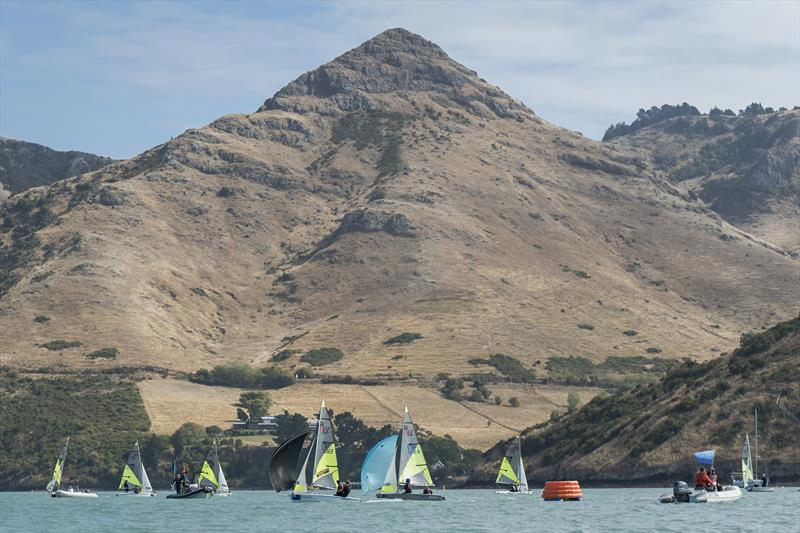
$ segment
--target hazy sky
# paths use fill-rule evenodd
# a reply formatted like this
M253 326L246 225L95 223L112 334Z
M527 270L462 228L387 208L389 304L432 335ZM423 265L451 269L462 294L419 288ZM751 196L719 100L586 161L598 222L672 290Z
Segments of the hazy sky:
M686 101L705 111L713 105L739 110L754 100L773 107L797 105L800 101L800 1L720 2L362 2L283 3L277 2L60 2L0 0L0 135L37 142L59 149L78 149L119 158L129 157L191 128L205 125L223 114L254 111L268 97L302 73L324 63L386 29L402 26L437 43L450 55L554 123L598 139L610 123L632 119L637 108Z

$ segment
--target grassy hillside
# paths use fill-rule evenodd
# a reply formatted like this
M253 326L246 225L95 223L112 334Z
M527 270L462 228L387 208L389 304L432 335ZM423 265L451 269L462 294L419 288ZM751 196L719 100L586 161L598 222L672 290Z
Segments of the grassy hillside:
M522 448L530 478L537 480L572 478L601 483L665 482L689 476L692 468L692 452L710 448L717 449L717 466L724 479L729 479L731 468L738 464L744 433L753 431L753 408L759 410L759 453L762 465L768 463L772 477L785 481L800 479L800 428L796 416L800 409L800 318L796 318L759 333L742 335L740 347L730 354L702 364L688 362L657 383L640 386L611 396L597 397L574 413L534 427L524 433ZM473 479L487 481L504 448L503 442L486 454L487 463L476 472ZM779 394L781 407L796 415L794 419L775 404Z

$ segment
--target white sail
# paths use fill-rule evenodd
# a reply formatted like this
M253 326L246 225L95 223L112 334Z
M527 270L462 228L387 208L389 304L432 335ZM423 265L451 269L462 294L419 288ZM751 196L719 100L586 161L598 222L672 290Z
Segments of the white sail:
M433 485L428 466L421 446L418 440L412 419L406 406L404 406L404 415L401 433L398 472L398 478L400 483L404 483L408 478L413 486L426 486Z
M519 466L520 490L528 490L528 486L527 477L524 468L521 451L521 447L520 445ZM519 436L518 439L519 441Z
M395 456L389 463L385 479L383 485L381 489L381 493L396 493L398 490L398 482L396 458L396 453Z
M218 468L217 476L219 484L219 493L226 493L230 492L228 485L221 467L221 464Z
M297 477L293 491L296 494L301 493L308 492L307 479L307 468L309 460L312 455L313 447L315 446L316 436L315 436L313 441L312 441L305 458L300 471Z

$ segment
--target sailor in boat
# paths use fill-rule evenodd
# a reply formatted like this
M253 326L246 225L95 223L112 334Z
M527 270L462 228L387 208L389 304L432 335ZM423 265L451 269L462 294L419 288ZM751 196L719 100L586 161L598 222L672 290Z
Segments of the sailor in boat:
M519 485L515 483L511 485L509 489L509 492L519 492Z
M127 480L126 479L123 485L123 486L125 493L128 493L129 491L129 484Z
M426 484L423 489L422 494L428 495L433 494L433 492Z
M695 488L698 489L712 490L712 481L709 477L704 467L701 467L695 477Z
M403 490L404 493L408 494L412 493L412 486L410 478L407 478L404 485Z
M766 475L766 473L763 473L761 479L761 487L767 487L768 483Z
M721 487L718 482L718 478L716 473L714 467L711 467L709 473L709 478L711 482L711 486L716 490L721 490Z
M339 482L339 488L336 493L335 495L337 496L344 497L348 497L351 491L350 485L350 481L348 481L343 484Z

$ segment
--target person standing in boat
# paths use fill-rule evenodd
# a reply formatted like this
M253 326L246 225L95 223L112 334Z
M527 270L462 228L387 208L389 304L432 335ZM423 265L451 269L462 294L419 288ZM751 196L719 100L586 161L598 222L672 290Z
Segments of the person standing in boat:
M761 479L761 487L767 487L767 483L768 483L766 475L766 473L763 473Z
M129 491L129 484L127 480L125 480L124 485L123 485L125 493L128 493Z
M715 471L714 467L711 467L709 474L709 478L711 482L711 486L712 486L714 490L721 490L721 487L718 482L718 477Z
M350 485L350 481L347 481L344 485L342 489L342 497L348 497L349 494L351 490Z
M407 478L404 485L404 489L403 492L407 494L413 493L412 492L412 486L410 478Z

